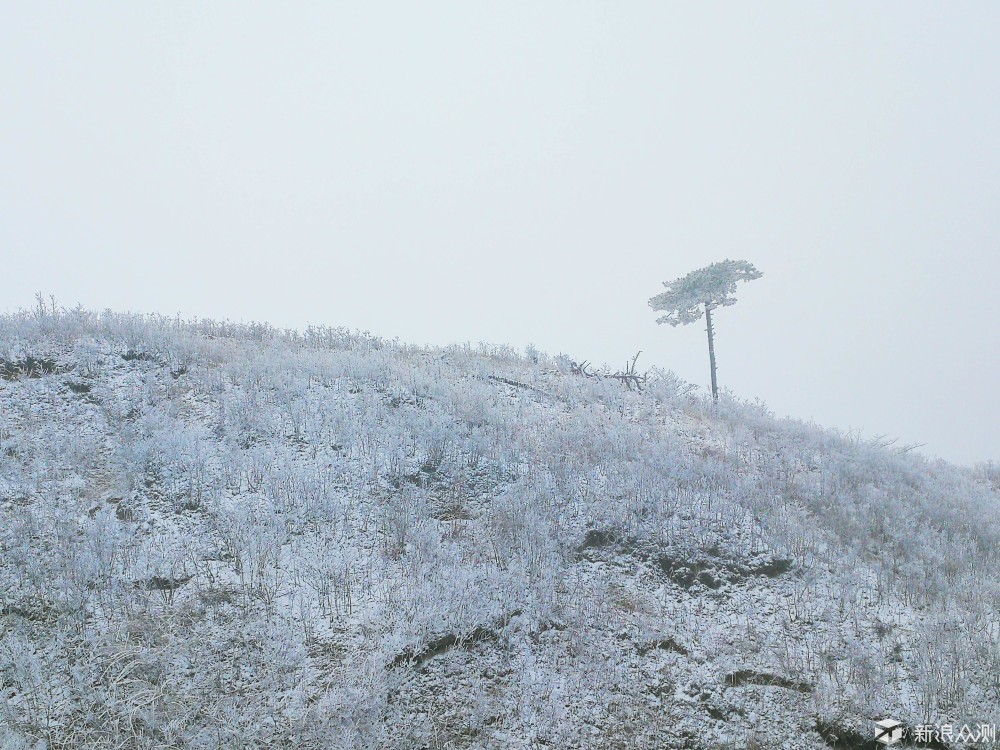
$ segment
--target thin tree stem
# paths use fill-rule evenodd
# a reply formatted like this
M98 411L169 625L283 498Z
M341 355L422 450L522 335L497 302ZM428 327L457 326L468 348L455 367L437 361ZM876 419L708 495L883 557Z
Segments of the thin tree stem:
M711 314L711 306L706 302L705 308L707 327L709 356L710 360L712 395L714 401L718 402L718 393L716 369L716 361L714 349L714 338Z

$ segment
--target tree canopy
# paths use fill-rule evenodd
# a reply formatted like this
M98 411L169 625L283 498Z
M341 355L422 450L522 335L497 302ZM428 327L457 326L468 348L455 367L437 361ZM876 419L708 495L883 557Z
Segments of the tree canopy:
M703 314L703 310L732 305L737 301L733 295L738 282L759 279L763 274L747 261L727 259L694 271L681 278L663 283L667 290L649 299L649 305L653 310L666 312L655 321L660 324L666 323L674 326L696 322Z

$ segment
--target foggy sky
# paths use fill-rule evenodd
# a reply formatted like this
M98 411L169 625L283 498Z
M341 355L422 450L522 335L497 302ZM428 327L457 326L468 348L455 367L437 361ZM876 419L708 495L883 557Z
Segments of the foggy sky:
M1000 457L1000 336L1000 3L599 3L577 2L437 3L2 3L0 12L0 309L31 307L37 290L69 306L270 322L282 327L341 325L416 343L498 342L619 366L641 348L640 366L662 365L703 386L709 381L704 325L658 326L647 302L667 281L722 258L747 258L765 273L716 316L720 385L745 398L761 398L777 413L925 444L924 453L964 463Z

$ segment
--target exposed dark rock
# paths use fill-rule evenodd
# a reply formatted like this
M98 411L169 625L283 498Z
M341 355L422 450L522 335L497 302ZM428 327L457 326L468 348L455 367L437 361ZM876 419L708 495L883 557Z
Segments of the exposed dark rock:
M421 402L411 397L397 395L388 400L388 404L391 408L395 409L405 405L415 406L417 407L421 406Z
M203 507L203 501L198 497L185 494L175 498L173 504L174 512L179 514L188 511L192 512L201 510Z
M446 652L456 645L494 640L498 639L498 634L495 630L480 626L473 630L471 634L463 638L451 633L436 638L419 647L407 649L397 654L389 664L390 668L397 667L405 664L415 665Z
M679 644L672 638L668 638L637 644L636 648L639 655L644 656L655 650L659 650L670 651L684 655L690 653L686 648Z
M709 704L706 708L707 713L713 718L721 721L729 718L727 712L717 706Z
M754 576L761 575L773 578L786 574L792 569L792 560L784 558L741 560L730 557L717 545L698 550L665 551L634 537L625 536L612 529L590 529L583 541L576 549L578 559L591 559L600 558L605 550L618 554L628 554L650 565L681 588L689 589L697 585L716 591L726 584L738 583Z
M136 361L155 361L156 359L154 356L146 352L140 352L130 349L123 354L122 355L122 359L129 362Z
M711 589L717 589L721 587L723 582L716 574L713 569L705 569L707 564L701 561L693 561L665 555L661 555L655 559L655 567L663 573L672 581L679 586L686 589L690 588L697 582Z
M115 515L118 520L125 522L134 522L136 518L135 510L131 504L126 502L118 502L115 511Z
M140 582L147 590L166 591L173 591L179 588L190 580L192 576L187 576L179 578L171 578L154 576L144 582Z
M46 358L27 357L19 360L0 360L0 378L9 381L24 377L33 378L39 378L44 375L64 372L68 369L54 360Z
M777 558L756 567L750 568L749 573L756 575L764 575L770 578L775 578L789 572L792 567L792 560L784 558Z
M52 617L52 608L44 604L33 606L23 606L15 604L8 604L10 605L0 606L0 616L15 616L33 622L44 622L49 621Z
M474 516L463 500L460 496L453 496L444 498L437 499L434 505L433 517L442 521L470 520Z
M719 589L722 585L722 581L718 578L710 571L703 571L698 574L697 580L708 588L713 589Z
M615 532L610 530L593 529L588 531L583 543L577 549L578 552L593 548L605 548L617 544L620 538Z
M750 670L740 670L729 674L725 678L725 684L729 687L736 687L744 685L774 686L810 694L813 690L811 683L795 681L778 675Z
M472 643L498 640L500 636L500 631L515 617L519 615L521 611L515 611L504 617L493 627L483 626L477 626L469 635L461 637L453 633L448 633L432 640L421 646L406 649L395 656L389 664L389 669L405 665L417 665L434 657L442 654L454 647Z
M405 479L412 484L422 487L426 487L437 480L439 472L438 467L426 461L416 472L405 475Z
M873 737L866 737L853 730L826 722L818 720L816 724L816 731L821 736L828 746L837 750L873 750L879 746Z
M540 623L536 632L539 634L552 630L561 632L567 630L567 625L563 622L556 620L551 620Z

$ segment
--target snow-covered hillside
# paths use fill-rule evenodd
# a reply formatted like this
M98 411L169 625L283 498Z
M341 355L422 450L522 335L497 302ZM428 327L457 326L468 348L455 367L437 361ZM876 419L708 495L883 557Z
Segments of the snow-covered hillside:
M763 407L725 399L715 407L666 373L654 373L642 391L572 373L568 360L486 346L423 349L323 327L299 335L263 326L42 309L0 320L0 748L817 748L869 747L875 720L1000 725L1000 470L957 468L882 444L772 417Z

